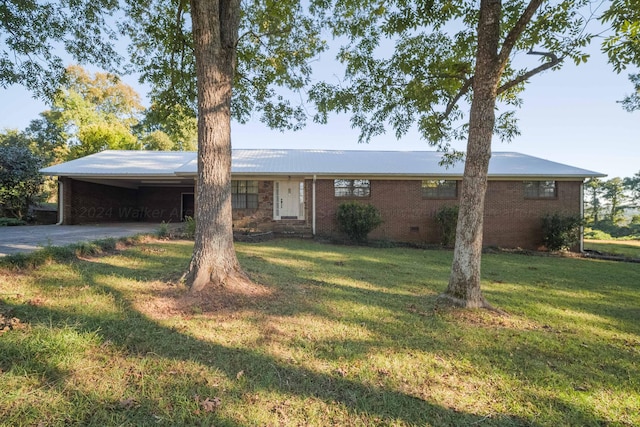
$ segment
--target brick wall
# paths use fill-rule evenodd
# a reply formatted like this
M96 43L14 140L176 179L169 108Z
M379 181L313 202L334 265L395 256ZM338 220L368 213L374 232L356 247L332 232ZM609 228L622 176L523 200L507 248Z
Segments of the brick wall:
M259 228L262 230L267 231L272 229L273 209L273 181L258 181L258 209L234 209L232 213L234 228L245 228L254 229Z
M182 193L194 193L194 187L140 187L138 191L138 205L140 220L147 222L169 222L176 223L181 221ZM137 219L133 218L130 220L134 221Z
M367 198L335 198L334 193L333 180L318 180L316 184L317 210L316 229L318 235L340 236L335 219L335 213L340 202L356 200L374 205L380 211L384 223L370 234L369 238L432 244L440 243L440 233L435 218L436 213L444 206L458 205L460 199L423 199L420 180L371 180L371 196ZM580 214L580 182L569 182L561 181L557 183L557 198L549 200L524 199L523 181L490 181L486 198L484 232L484 246L517 247L535 249L541 246L541 217L546 213L558 212Z
M420 243L435 244L440 243L440 232L434 217L442 207L459 204L459 199L425 199L422 195L421 180L371 180L371 196L367 198L335 198L332 178L316 180L316 234L327 236L342 236L335 221L335 214L339 203L355 200L375 205L381 213L384 223L370 234L370 238ZM541 217L547 213L580 214L580 181L557 181L557 199L525 199L523 181L489 181L486 198L484 232L484 246L517 247L535 250L541 246ZM193 187L142 187L138 190L114 187L63 178L64 188L65 224L124 221L180 222L181 193L193 192ZM259 209L236 209L233 213L234 227L267 230L273 230L285 222L273 221L273 181L259 181ZM310 227L312 222L312 180L305 180L305 221L298 221Z
M99 184L76 180L69 178L63 178L64 224L75 224L109 222L135 222L139 221L148 222L180 222L182 193L193 193L193 187L141 187L137 189L132 189Z
M127 221L122 218L123 213L129 212L137 207L137 191L133 189L123 188L80 181L69 178L62 178L63 188L64 220L64 224L75 224L109 222Z

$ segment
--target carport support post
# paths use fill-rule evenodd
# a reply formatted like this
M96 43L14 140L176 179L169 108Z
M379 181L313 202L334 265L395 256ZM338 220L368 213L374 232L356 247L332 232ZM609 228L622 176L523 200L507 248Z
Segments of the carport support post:
M196 216L195 213L196 212L198 208L197 203L197 196L196 198L198 181L197 177L195 178L194 179L194 207L193 218L195 219Z
M64 185L59 176L58 181L58 221L55 225L62 225L64 220Z

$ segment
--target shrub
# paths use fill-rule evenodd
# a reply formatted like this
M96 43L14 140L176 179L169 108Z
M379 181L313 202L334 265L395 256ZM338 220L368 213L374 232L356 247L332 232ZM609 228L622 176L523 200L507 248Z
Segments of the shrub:
M459 207L457 206L445 206L438 211L436 215L436 221L439 225L441 230L441 242L443 246L448 247L454 246L456 237L456 230L458 217Z
M25 221L15 218L0 217L0 226L16 226L25 225L26 223Z
M184 231L185 237L189 239L193 239L195 235L196 224L195 219L189 216L186 216L184 220L185 226Z
M609 234L601 230L595 229L585 229L584 236L585 238L595 240L611 240L612 236Z
M169 224L163 221L161 224L159 224L158 228L155 233L158 238L164 238L169 236L170 235Z
M582 218L578 215L562 215L558 213L546 215L542 218L543 241L548 250L554 251L568 249L579 242L580 236L580 227L583 223Z
M367 235L374 229L379 226L383 222L379 212L374 206L367 204L363 204L355 202L347 202L339 205L337 212L337 221L340 228L351 240L358 242L363 242L367 240Z

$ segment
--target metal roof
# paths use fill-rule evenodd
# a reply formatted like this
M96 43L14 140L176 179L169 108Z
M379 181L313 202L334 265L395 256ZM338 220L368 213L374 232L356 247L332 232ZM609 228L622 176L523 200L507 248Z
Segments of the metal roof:
M41 174L57 176L131 176L175 176L175 171L190 160L196 158L196 152L175 152L147 151L108 150L60 164L41 169Z
M442 158L442 153L433 151L370 151L358 150L234 149L232 156L232 174L242 175L367 176L462 177L464 168L463 161L448 167L438 165ZM42 169L42 174L58 176L146 177L193 176L197 175L197 152L117 151L108 150L68 162ZM602 177L603 174L515 152L493 152L489 168L489 177L572 178Z

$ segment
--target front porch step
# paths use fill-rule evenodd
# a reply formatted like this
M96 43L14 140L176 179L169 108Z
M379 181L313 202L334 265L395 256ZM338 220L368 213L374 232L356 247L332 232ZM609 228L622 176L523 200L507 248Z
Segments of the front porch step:
M272 225L272 229L274 233L278 236L283 237L294 237L309 238L313 237L312 230L311 226L307 224L304 220L281 220L276 222Z

